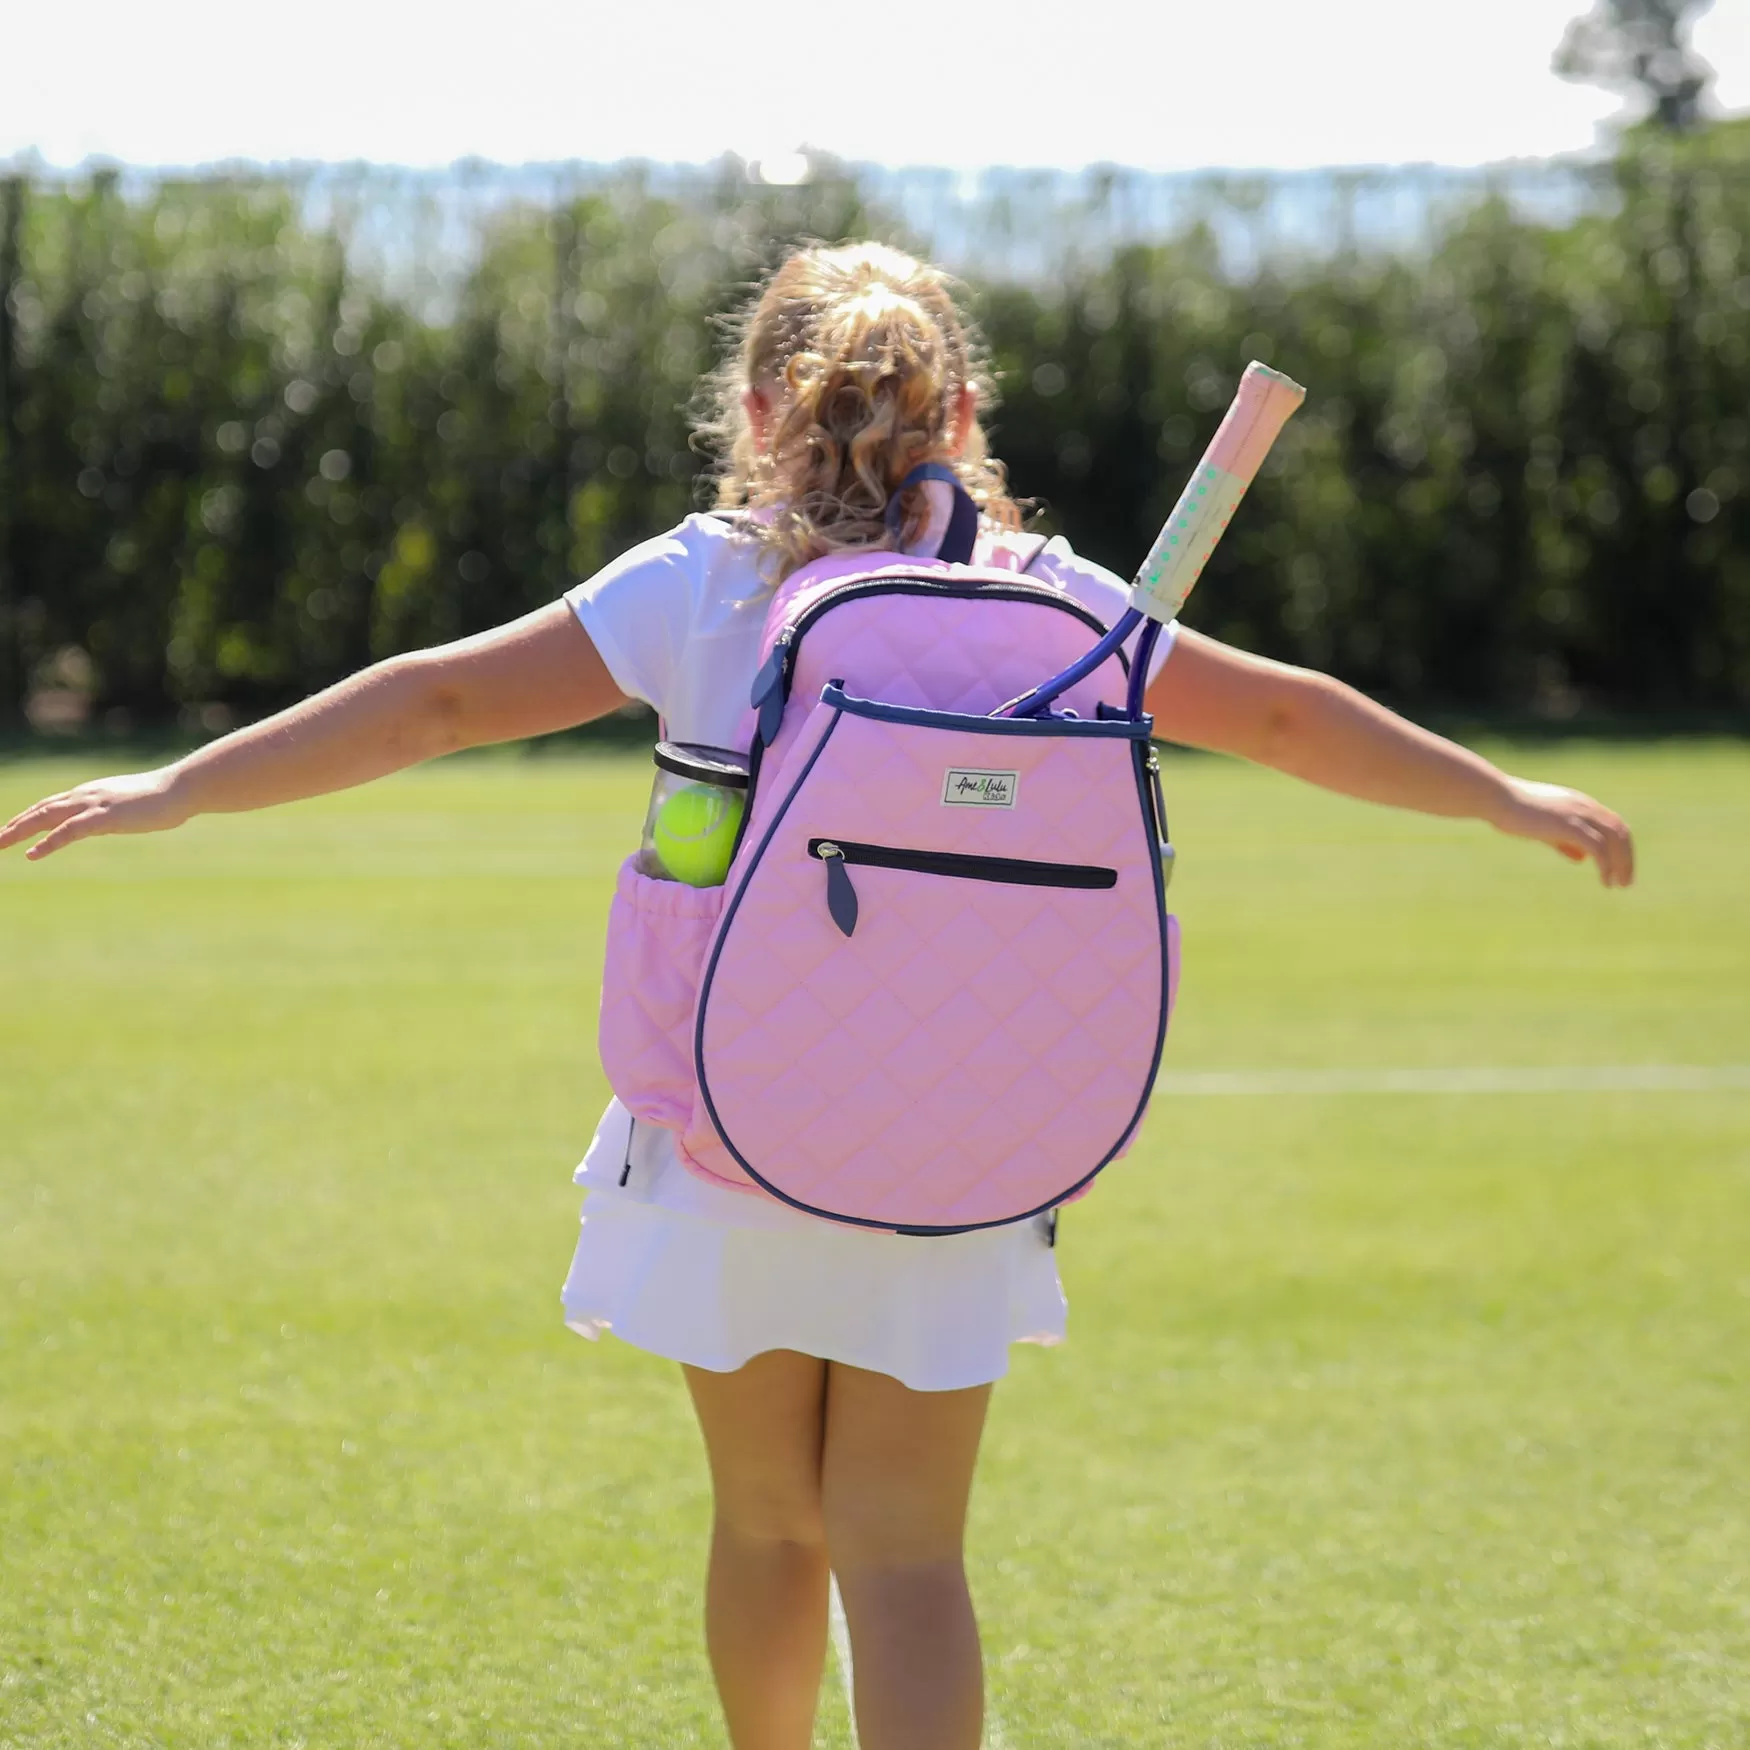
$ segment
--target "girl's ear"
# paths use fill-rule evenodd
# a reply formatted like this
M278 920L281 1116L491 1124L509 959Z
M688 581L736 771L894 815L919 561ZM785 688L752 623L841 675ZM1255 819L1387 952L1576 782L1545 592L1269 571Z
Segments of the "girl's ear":
M977 413L977 398L975 390L969 385L963 384L956 391L949 421L950 452L957 457L964 453Z
M769 396L759 388L750 385L742 393L741 404L748 421L749 429L756 451L762 454L768 450L770 437L772 408Z

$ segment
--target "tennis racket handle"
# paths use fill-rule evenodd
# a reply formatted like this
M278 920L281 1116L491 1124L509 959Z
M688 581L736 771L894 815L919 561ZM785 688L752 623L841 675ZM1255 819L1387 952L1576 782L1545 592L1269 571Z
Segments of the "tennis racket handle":
M1284 375L1254 360L1247 366L1228 411L1133 582L1129 605L1163 623L1174 619L1189 594L1232 515L1286 421L1304 401L1306 390Z

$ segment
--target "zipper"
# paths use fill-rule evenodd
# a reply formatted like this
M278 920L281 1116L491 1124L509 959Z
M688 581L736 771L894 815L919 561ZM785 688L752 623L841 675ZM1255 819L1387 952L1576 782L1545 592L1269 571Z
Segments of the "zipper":
M894 847L838 839L810 838L807 854L820 860L837 859L849 865L863 865L1008 884L1081 889L1110 889L1116 885L1117 870L1101 866Z
M847 938L854 932L858 910L857 896L847 869L851 865L887 868L943 877L1038 887L1092 890L1110 889L1116 886L1117 870L1101 866L905 848L818 837L808 840L807 853L826 866L828 911L836 925Z
M1098 638L1109 630L1097 615L1064 592L1036 583L957 585L922 576L878 578L826 594L778 634L751 687L750 702L758 718L749 757L750 765L746 804L732 845L731 858L738 856L752 816L763 753L776 736L790 692L801 635L825 613L841 603L886 594L933 595L965 599L976 598L1043 603L1073 615ZM1130 659L1122 649L1116 652L1122 671L1128 676ZM1044 552L1043 542L1029 564Z
M878 1231L893 1231L891 1223L807 1201L770 1176L777 1169L767 1160L750 1156L719 1100L705 1046L724 951L751 886L843 718L835 713L763 827L743 876L729 893L705 961L692 1027L692 1058L702 1107L730 1156L755 1184L782 1204L847 1226ZM989 1220L956 1224L908 1226L898 1231L912 1234L937 1235L991 1229L1041 1216L1087 1186L1113 1159L1142 1116L1157 1077L1167 1029L1166 993L1172 973L1164 905L1156 918L1162 1001L1151 1056L1135 1109L1109 1147L1102 1148L1091 1165L1078 1161L1071 1180L1032 1209ZM1150 835L1145 754L1139 748L1133 752L1139 831ZM822 840L844 850L843 840Z
M1176 863L1176 851L1171 843L1161 778L1159 755L1151 745L1147 751L1146 768L1150 784L1156 845L1161 867L1163 893L1170 886Z
M962 599L986 599L1043 603L1072 614L1099 637L1108 630L1093 612L1060 592L1038 583L955 585L921 577L877 579L826 594L779 634L752 689L752 702L759 714L759 740L769 742L775 736L788 696L801 637L821 615L844 603L885 594L933 595ZM1128 675L1128 656L1119 650L1120 665Z

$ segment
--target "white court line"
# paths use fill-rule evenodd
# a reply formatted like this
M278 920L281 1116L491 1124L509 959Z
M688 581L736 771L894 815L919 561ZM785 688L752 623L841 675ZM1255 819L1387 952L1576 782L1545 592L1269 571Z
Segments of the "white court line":
M1490 1066L1410 1068L1196 1071L1166 1071L1158 1078L1158 1091L1168 1095L1246 1096L1390 1094L1513 1094L1639 1092L1696 1092L1750 1090L1750 1064L1680 1065L1639 1064L1608 1066L1533 1067Z
M856 1742L853 1690L853 1664L847 1622L836 1576L831 1577L829 1595L829 1622L830 1638L851 1717L850 1726L852 1742ZM1000 1724L990 1710L987 1699L985 1714L985 1750L1008 1750Z
M1561 1094L1565 1093L1750 1091L1750 1065L1642 1065L1543 1067L1482 1066L1408 1069L1347 1069L1167 1071L1158 1078L1157 1091L1170 1095L1242 1096L1416 1094ZM841 1595L834 1576L830 1591L830 1637L852 1719L852 1738L855 1743L852 1654ZM1001 1725L987 1707L986 1750L1006 1750Z

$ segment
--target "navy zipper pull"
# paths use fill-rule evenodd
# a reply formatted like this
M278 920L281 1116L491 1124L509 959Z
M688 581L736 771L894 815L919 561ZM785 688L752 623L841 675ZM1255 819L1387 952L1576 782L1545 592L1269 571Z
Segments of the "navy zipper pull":
M819 846L817 856L825 864L827 879L827 907L834 923L847 938L852 937L858 918L859 904L857 894L849 876L843 850L836 844L825 842Z
M762 745L770 746L777 734L786 704L788 691L786 665L794 629L786 627L778 636L765 662L757 673L751 688L750 702L758 714L758 734Z

